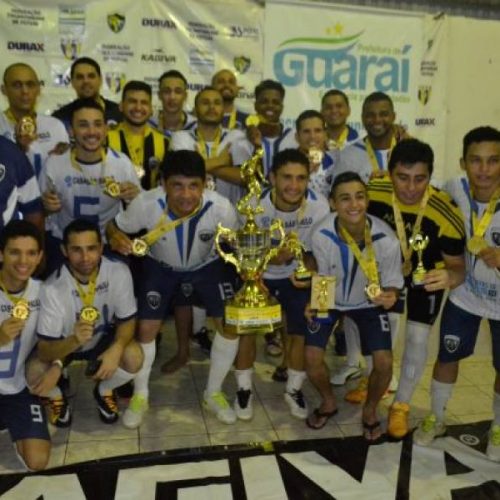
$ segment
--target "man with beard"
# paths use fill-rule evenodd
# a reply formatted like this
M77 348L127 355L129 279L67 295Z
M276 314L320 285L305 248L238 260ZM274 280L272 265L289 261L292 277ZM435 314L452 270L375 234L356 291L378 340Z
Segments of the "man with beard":
M224 110L224 115L222 124L224 128L230 129L244 129L246 119L249 113L245 113L237 109L234 102L238 96L239 88L235 75L228 69L222 69L214 74L211 82L212 86L220 92L223 98Z

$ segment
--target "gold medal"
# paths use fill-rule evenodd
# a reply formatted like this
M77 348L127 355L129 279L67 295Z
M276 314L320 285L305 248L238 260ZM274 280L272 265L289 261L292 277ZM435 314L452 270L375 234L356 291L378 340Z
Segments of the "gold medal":
M120 195L121 191L119 183L115 181L111 178L107 177L106 179L105 177L105 186L103 190L104 193L113 198L116 198Z
M30 312L29 305L27 301L23 299L19 299L15 304L12 309L11 316L14 318L22 320L27 320L30 314Z
M139 238L135 238L132 243L132 254L138 257L143 257L148 253L149 249L149 245L143 239Z
M90 323L94 323L95 322L99 319L100 315L99 311L93 306L84 306L80 311L80 318Z
M329 139L327 142L327 149L331 151L333 151L340 148L339 147L338 142L333 139Z
M408 259L403 262L402 270L404 277L406 277L410 275L412 270L412 263L411 259Z
M480 237L481 236L473 235L467 242L467 248L471 254L475 255L479 255L480 251L488 247L488 245L484 238Z
M36 123L33 117L29 116L25 116L20 119L18 127L19 133L20 135L25 136L32 137L36 135Z
M324 152L320 149L314 146L313 146L309 148L308 155L309 162L315 165L320 165L322 162L324 156Z
M246 118L245 123L246 127L258 126L259 125L261 121L259 116L257 115L250 115Z
M371 300L375 298L380 295L382 291L380 286L377 282L373 282L368 284L365 288L365 292L369 299Z

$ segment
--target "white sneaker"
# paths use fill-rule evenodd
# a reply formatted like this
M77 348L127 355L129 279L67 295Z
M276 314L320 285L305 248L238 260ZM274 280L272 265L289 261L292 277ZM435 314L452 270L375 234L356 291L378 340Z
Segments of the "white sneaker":
M488 443L486 453L489 459L496 462L500 462L500 425L492 424L489 433Z
M234 403L234 408L237 418L244 420L251 420L253 417L253 394L251 390L239 389L236 394L236 397Z
M299 419L303 420L307 418L308 414L308 409L303 394L301 390L294 390L293 392L284 392L284 398L289 407L291 415Z
M389 393L393 393L397 392L398 386L398 382L399 384L398 378L394 375L393 374L389 385L389 386L387 390Z
M434 440L437 437L444 435L446 431L446 426L443 422L439 422L434 414L429 414L423 420L415 431L413 437L413 442L418 445L423 446L429 446Z
M231 407L228 402L224 393L220 392L216 392L209 395L205 391L204 396L204 407L213 412L219 421L227 424L231 424L235 423L237 419L235 411Z
M345 384L349 380L357 378L362 375L362 370L359 365L356 366L345 364L340 367L338 371L332 375L330 381L332 385L337 386L341 386Z
M130 400L128 408L124 412L122 418L122 422L125 427L131 429L136 429L141 425L144 415L148 409L149 405L147 399L143 396L139 394L134 394Z

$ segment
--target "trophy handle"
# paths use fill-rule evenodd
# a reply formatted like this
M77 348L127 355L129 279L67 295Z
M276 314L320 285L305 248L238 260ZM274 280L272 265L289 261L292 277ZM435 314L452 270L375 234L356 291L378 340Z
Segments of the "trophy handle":
M269 227L270 238L272 239L274 234L279 235L279 242L276 246L272 246L264 258L262 264L261 269L265 269L272 258L276 257L279 252L283 247L285 243L286 238L286 234L284 229L282 220L278 219L274 219L271 223Z
M221 238L222 238L229 243L234 243L235 239L235 232L229 228L225 228L219 223L217 227L215 238L215 244L217 251L224 261L233 264L239 274L241 269L240 263L234 254L225 252L221 246Z

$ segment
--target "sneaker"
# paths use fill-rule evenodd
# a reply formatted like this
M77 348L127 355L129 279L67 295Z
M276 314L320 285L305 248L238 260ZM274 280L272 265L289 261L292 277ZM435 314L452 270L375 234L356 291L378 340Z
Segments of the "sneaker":
M134 385L132 380L116 388L115 391L116 396L123 399L128 399L132 398L134 391Z
M71 410L68 404L67 398L63 395L55 398L50 398L48 401L48 410L49 422L53 425L60 428L65 428L70 426L72 421L72 417Z
M215 392L210 395L204 394L204 407L214 413L218 420L222 422L227 424L231 424L235 423L237 418L235 411L231 407L228 402L224 393L220 392Z
M244 420L251 420L253 417L253 395L251 390L239 389L236 394L236 398L234 404L234 408L237 418Z
M390 408L389 413L388 420L388 424L387 431L390 436L397 439L401 439L408 434L409 430L408 417L410 408L409 404L402 402L394 402Z
M340 369L334 374L333 374L330 380L331 384L335 386L341 386L345 384L349 380L359 378L362 374L362 368L358 365L356 366L345 364L340 367Z
M428 414L420 424L414 433L413 438L413 442L418 445L423 446L429 446L433 441L437 437L444 435L446 431L446 427L443 422L439 422L434 414Z
M500 462L500 425L492 424L489 433L488 445L487 446L486 453L489 459L496 462Z
M148 409L148 403L147 399L143 396L139 394L134 394L130 400L129 406L127 408L124 412L122 418L122 422L125 427L130 429L134 429L138 428L141 424L145 413Z
M289 407L291 415L299 419L306 419L308 415L308 410L303 394L301 390L294 390L293 392L284 392L284 398Z
M99 383L94 388L93 394L95 399L97 403L97 408L101 419L104 423L108 424L112 424L116 422L119 418L118 409L115 397L112 391L102 396L99 391Z
M281 341L278 335L274 334L265 334L266 348L266 352L269 356L276 357L282 355L283 351Z
M355 404L360 404L364 403L367 397L368 387L368 377L363 377L356 388L352 390L347 392L344 397L345 401Z
M192 334L192 343L200 348L202 352L206 354L206 355L210 355L212 344L212 342L209 337L209 331L206 327L202 327L198 332Z

